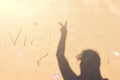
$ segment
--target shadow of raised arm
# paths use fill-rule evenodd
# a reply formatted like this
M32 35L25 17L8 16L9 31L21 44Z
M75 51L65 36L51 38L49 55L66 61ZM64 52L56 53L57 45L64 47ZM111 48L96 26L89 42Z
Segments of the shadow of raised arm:
M61 72L64 79L65 80L78 80L75 78L77 78L73 71L71 69L68 63L67 58L66 60L64 53L65 55L65 45L67 34L67 22L65 22L64 26L63 24L59 22L59 23L61 26L61 37L59 42L57 51L56 55L57 57L59 67Z

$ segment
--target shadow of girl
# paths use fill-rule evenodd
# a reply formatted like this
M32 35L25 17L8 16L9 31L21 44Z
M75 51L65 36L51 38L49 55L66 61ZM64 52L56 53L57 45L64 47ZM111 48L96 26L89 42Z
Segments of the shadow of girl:
M63 25L62 23L58 23L62 26L61 29L61 36L58 47L56 55L57 57L59 67L61 72L64 79L65 80L109 80L107 79L103 79L100 73L100 58L98 54L98 53L93 50L89 49L88 50L84 50L81 54L82 55L78 55L77 58L79 60L81 60L80 66L80 70L81 74L78 76L74 73L70 67L70 66L64 54L65 54L65 45L67 34L67 22Z

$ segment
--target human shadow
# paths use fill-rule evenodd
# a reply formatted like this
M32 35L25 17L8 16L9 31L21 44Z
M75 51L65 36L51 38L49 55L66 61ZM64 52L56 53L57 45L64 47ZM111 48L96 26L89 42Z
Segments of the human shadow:
M80 66L80 70L81 74L78 76L73 72L65 56L65 46L67 34L67 22L63 25L62 23L58 23L62 26L60 32L61 30L61 36L58 46L56 55L57 57L59 68L61 72L62 76L64 79L65 80L109 80L107 79L103 79L100 72L100 58L97 52L93 50L89 49L88 50L84 50L81 54L77 56L77 60L81 60L80 63L81 61Z

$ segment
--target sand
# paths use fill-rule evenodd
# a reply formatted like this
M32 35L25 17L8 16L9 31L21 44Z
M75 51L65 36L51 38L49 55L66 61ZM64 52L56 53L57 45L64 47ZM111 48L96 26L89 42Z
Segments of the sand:
M78 75L81 73L79 64L76 59L76 56L82 52L83 50L90 49L95 51L99 54L101 62L100 65L100 72L102 77L111 80L119 80L120 68L120 54L119 56L120 50L120 31L119 33L120 27L120 1L118 0L90 0L92 1L86 0L76 0L78 1L70 0L32 0L34 1L26 0L17 1L13 0L11 1L7 0L3 0L5 1L0 1L0 80L55 80L55 75L59 76L59 80L64 80L60 71L56 55L57 49L61 35L60 30L61 27L58 22L64 23L66 21L68 22L67 29L67 34L65 50L65 56L68 61L71 68L76 75Z

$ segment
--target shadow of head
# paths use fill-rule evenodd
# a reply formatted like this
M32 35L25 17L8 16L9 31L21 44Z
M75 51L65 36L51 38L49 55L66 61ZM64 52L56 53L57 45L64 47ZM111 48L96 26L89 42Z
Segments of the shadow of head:
M96 66L100 66L100 58L97 52L93 50L90 49L82 51L82 53L76 57L78 58L77 59L78 61L81 60L81 63L79 64L86 66L91 66L89 65Z
M80 60L80 69L81 75L80 75L83 79L88 80L103 80L100 73L100 58L97 52L93 50L89 49L88 50L84 50L81 54L77 56L77 59Z

